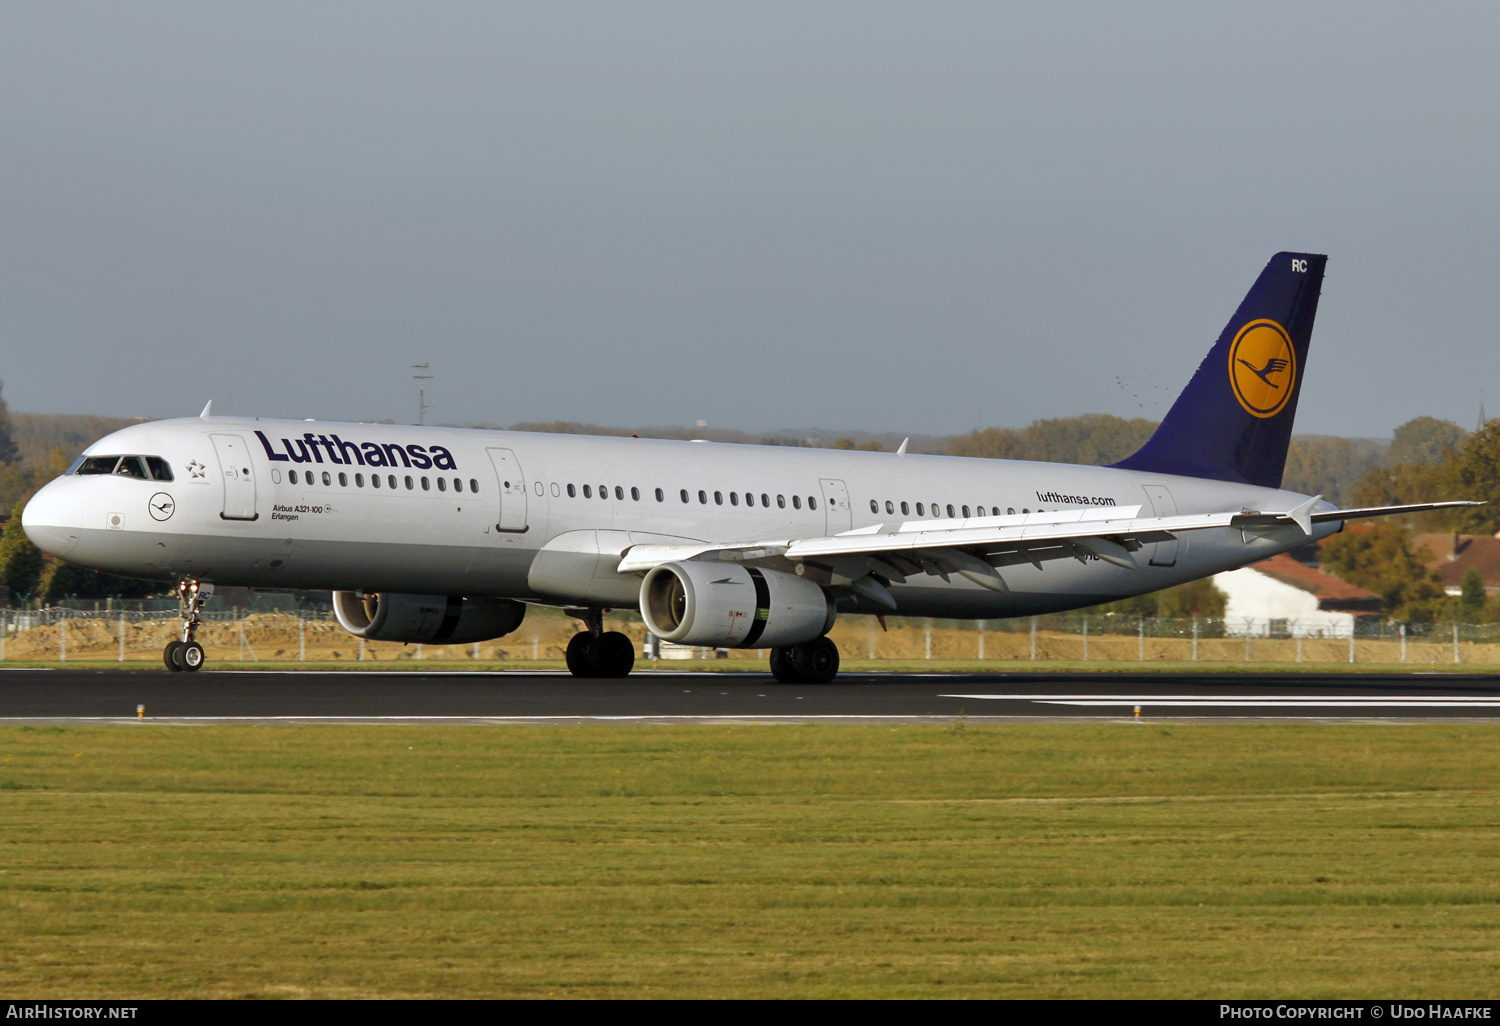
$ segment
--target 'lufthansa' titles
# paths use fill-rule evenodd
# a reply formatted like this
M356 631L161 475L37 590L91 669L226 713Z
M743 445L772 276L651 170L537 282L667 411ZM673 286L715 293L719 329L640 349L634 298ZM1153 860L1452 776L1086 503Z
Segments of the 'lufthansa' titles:
M344 441L337 435L315 435L308 431L299 439L280 438L284 452L277 452L262 431L255 430L269 460L274 462L319 463L327 462L338 465L355 465L373 467L401 467L423 469L457 470L456 462L448 449L443 446Z

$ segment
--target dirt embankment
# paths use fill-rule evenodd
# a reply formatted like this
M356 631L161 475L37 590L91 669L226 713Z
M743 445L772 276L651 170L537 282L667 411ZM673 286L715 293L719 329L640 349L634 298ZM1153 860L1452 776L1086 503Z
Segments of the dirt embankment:
M580 629L579 623L558 613L545 612L528 617L515 634L476 645L424 645L360 641L331 621L305 621L288 614L253 614L238 621L205 623L197 635L211 661L331 661L462 660L495 661L562 660L567 641ZM830 632L845 659L1031 661L1034 641L1029 631L1017 632L926 626L919 621L893 621L885 632L872 617L847 617ZM165 645L178 634L177 618L133 622L114 619L76 619L19 632L4 639L3 659L12 660L52 660L64 653L71 660L114 660L123 652L125 660L158 660ZM1130 635L1081 635L1038 630L1033 655L1037 661L1186 661L1195 658L1191 637L1141 639ZM1198 639L1196 658L1206 662L1349 662L1348 639ZM1400 641L1358 640L1354 654L1357 662L1401 662ZM1408 641L1407 663L1453 663L1453 644ZM1500 663L1500 644L1462 644L1462 663ZM646 632L637 618L606 618L606 629L623 631L641 646ZM729 650L729 659L765 659L765 650Z

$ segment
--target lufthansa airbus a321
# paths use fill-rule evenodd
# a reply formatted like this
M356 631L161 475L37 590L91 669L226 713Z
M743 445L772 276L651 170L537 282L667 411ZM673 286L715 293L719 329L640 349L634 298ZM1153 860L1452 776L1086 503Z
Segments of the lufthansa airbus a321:
M1060 611L1146 593L1256 562L1342 529L1345 521L1464 503L1338 510L1324 500L1280 488L1327 257L1281 252L1270 261L1159 428L1139 452L1109 467L863 452L473 430L202 416L132 426L97 441L67 473L42 488L23 511L24 530L41 549L67 561L118 574L175 583L182 603L183 630L163 654L169 670L197 670L205 659L194 633L213 584L272 589L330 589L341 626L368 640L459 644L498 638L518 629L530 602L562 607L585 625L567 646L567 667L579 677L621 677L634 666L634 645L625 635L601 629L605 608L638 608L649 631L667 641L693 645L769 649L774 676L785 682L827 682L837 674L840 654L827 633L841 613L991 619Z

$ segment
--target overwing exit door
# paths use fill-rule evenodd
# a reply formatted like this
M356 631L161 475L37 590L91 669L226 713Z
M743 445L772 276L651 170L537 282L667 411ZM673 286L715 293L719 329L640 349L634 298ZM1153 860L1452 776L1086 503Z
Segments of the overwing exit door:
M819 479L826 511L827 534L831 535L852 529L852 511L845 483L839 479Z

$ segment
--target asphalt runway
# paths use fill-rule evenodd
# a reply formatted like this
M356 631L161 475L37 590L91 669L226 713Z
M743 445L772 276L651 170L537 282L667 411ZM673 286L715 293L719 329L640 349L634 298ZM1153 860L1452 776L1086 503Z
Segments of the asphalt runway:
M138 705L153 720L195 721L232 720L679 722L686 720L820 721L824 720L1053 719L1134 717L1202 718L1416 720L1454 718L1500 720L1500 678L1483 675L1416 673L1393 675L1323 674L1070 674L996 673L983 675L848 673L827 685L780 685L767 672L639 672L624 680L576 680L564 673L264 672L216 671L174 674L159 670L0 670L0 721L136 719Z

